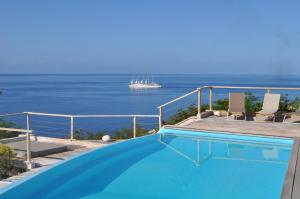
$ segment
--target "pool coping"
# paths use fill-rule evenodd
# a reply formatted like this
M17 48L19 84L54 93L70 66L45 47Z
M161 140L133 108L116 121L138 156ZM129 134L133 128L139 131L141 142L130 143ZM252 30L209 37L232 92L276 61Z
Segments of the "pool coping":
M199 131L199 132L203 131L208 133L225 134L232 134L244 136L248 136L265 137L269 138L286 139L292 139L293 143L289 161L283 186L280 199L299 199L300 197L300 138L295 137L281 136L264 135L260 134L247 133L243 133L231 132L229 131L225 132L209 130L205 130L194 128L179 127L177 126L167 125L169 126L164 126L164 128L169 129L184 130L195 131Z
M286 174L284 183L281 194L281 199L295 199L300 197L299 193L299 189L297 185L300 185L299 180L299 173L298 176L296 179L296 174L300 171L299 165L300 153L299 154L300 146L300 140L299 138L295 138L294 141L294 143L292 147L291 156L289 161L288 168ZM298 184L297 182L298 180ZM297 193L298 191L298 195Z
M257 133L253 133L237 132L228 130L224 131L216 130L210 130L198 128L184 127L177 126L173 125L166 125L162 128L169 129L186 130L190 131L214 133L225 134L229 134L245 136L245 135L249 136L264 137L274 138L283 139L293 139L293 140L298 137L296 137L284 135L280 136L276 135L263 134ZM300 132L300 129L299 130Z
M162 133L165 134L187 135L192 135L190 136L196 135L200 135L206 137L206 136L213 137L220 137L229 138L240 140L247 140L251 142L255 141L262 142L271 143L275 143L286 144L292 146L293 142L294 144L294 139L287 137L264 136L260 136L251 134L243 134L235 133L220 131L211 131L201 130L191 129L171 128L162 128ZM170 132L167 131L171 129L172 129L176 132ZM181 131L185 131L185 133L181 133L180 131ZM161 131L157 132L160 133ZM179 132L177 132L175 131L179 131Z
M33 178L40 174L41 174L48 171L49 170L59 166L63 164L68 161L78 158L81 156L88 154L101 149L115 145L120 144L125 141L134 140L140 138L138 137L134 137L136 138L132 138L125 140L119 140L121 141L110 143L112 144L101 146L103 147L92 148L82 153L78 154L66 159L52 165L42 168L31 175L27 176L23 178L18 181L14 182L11 184L1 189L0 190L0 196L6 192ZM146 135L142 137L152 136L150 135Z
M180 127L170 126L166 126L161 129L167 129L186 130L190 131L210 133L221 134L227 134L244 136L263 137L267 138L284 139L288 139L293 140L292 148L284 182L282 190L280 199L300 199L300 138L281 136L283 137L277 136L266 135L247 133L238 133L229 131L225 132L209 130L204 130L192 128ZM100 149L101 148L96 148L87 151L83 153L79 154L55 164L48 167L40 170L34 174L26 177L17 182L14 183L3 189L0 189L0 196L5 192L26 181L44 172L65 162L83 155ZM123 142L119 142L111 144L113 145ZM137 138L133 138L128 140L138 139ZM103 149L108 146L104 146Z

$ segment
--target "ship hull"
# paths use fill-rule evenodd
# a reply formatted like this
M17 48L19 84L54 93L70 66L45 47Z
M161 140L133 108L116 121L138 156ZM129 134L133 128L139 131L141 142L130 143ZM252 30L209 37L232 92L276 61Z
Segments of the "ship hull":
M155 84L131 84L130 83L129 88L134 89L150 89L161 88L161 85Z

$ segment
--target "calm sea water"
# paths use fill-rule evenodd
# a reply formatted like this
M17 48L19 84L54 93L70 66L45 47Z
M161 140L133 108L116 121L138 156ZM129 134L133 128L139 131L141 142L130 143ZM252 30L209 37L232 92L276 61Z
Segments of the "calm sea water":
M158 114L157 107L158 106L174 98L193 90L197 87L207 85L223 85L246 86L271 86L300 87L300 76L253 76L211 75L153 75L154 80L164 86L160 89L144 90L130 90L128 85L133 76L132 75L104 74L100 75L0 75L0 89L3 93L0 97L0 114L26 111L71 114ZM129 122L118 120L99 120L84 119L75 122L79 128L83 128L100 129L95 126L114 126L116 127ZM167 115L173 113L178 108L183 107L191 103L196 103L196 96L192 96L170 107L165 109ZM219 90L215 92L215 99L227 97L229 91ZM299 92L289 93L290 97L300 96ZM206 102L208 97L204 92L204 97L203 101ZM261 91L256 94L261 97L264 91ZM150 120L149 125L156 122ZM22 120L19 125L23 125ZM65 130L69 129L64 126ZM43 120L39 117L39 121ZM146 126L148 122L144 122Z

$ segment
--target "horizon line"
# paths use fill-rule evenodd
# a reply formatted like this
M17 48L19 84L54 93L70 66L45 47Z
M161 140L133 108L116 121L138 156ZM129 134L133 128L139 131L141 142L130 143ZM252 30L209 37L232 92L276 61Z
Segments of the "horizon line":
M249 76L291 76L300 76L300 74L258 74L252 73L254 74L244 73L238 73L234 74L230 73L0 73L0 75L88 75L92 76L101 75L208 75L212 76L219 75L229 75L234 76L238 75Z

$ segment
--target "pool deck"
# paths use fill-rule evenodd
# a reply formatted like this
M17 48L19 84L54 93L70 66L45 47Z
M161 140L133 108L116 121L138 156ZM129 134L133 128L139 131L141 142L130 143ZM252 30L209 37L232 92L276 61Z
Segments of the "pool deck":
M278 122L265 122L261 121L257 122L254 121L234 120L232 118L228 119L225 117L210 116L210 117L199 120L195 117L192 117L176 125L170 126L173 127L188 129L191 129L209 131L227 132L243 134L249 134L265 136L285 137L292 138L300 137L300 124L294 124L287 121L286 123Z
M290 159L285 181L281 196L281 199L300 199L300 124L273 122L236 121L230 119L228 120L224 117L211 116L200 120L195 117L192 117L176 125L167 125L166 127L179 129L201 131L224 132L253 135L266 136L291 138L294 139L294 144L292 150L292 154ZM58 143L68 145L71 150L64 152L40 157L32 158L33 162L40 166L22 174L0 181L0 189L7 186L13 182L18 181L35 173L42 169L46 168L63 160L68 159L92 149L105 146L106 144L90 141L74 141L52 138L38 137L38 141Z
M278 137L290 138L294 139L294 142L285 181L281 196L281 199L300 199L300 124L293 124L288 121L286 123L276 122L271 122L239 121L235 121L232 119L227 120L227 118L225 117L209 116L211 117L205 118L200 120L195 117L192 117L176 125L170 125L165 127L188 130L202 131L225 132L241 134Z

